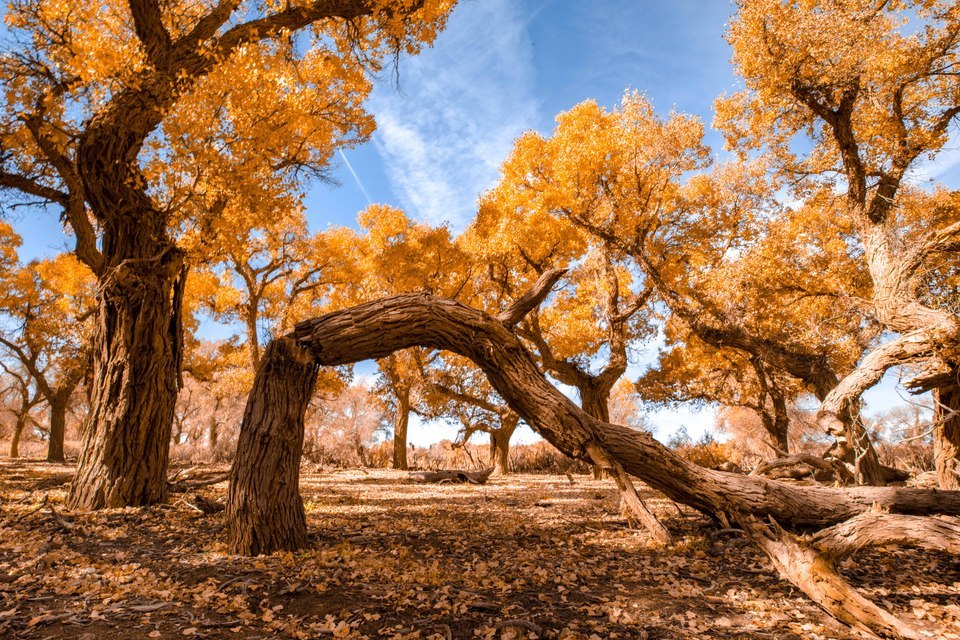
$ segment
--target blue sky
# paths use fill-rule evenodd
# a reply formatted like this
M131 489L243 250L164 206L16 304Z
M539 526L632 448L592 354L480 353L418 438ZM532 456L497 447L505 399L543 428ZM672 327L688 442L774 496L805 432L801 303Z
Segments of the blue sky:
M698 115L709 125L713 99L738 87L729 61L731 53L723 35L734 6L726 0L605 0L601 3L570 0L462 0L433 48L399 62L399 88L389 76L379 83L367 105L379 123L371 142L339 154L335 174L340 186L319 185L309 191L307 202L311 226L317 230L332 224L353 224L357 213L373 201L402 207L412 216L434 224L449 223L455 231L466 226L473 215L478 195L495 183L498 167L521 132L532 129L550 132L555 115L588 98L612 108L627 89L643 91L662 114L672 109ZM67 247L55 215L30 213L16 224L25 241L24 256L48 255ZM682 423L696 436L713 423L712 412L691 413L681 410L654 414L658 437L665 438ZM936 162L926 165L917 175L960 185L960 147L955 140ZM865 397L873 411L899 402L893 374ZM449 427L417 424L411 426L411 441L419 446L453 434ZM723 143L716 131L708 129L707 142L719 152ZM368 376L375 368L364 365L358 371ZM655 347L649 348L644 359L654 356ZM519 437L530 441L532 431Z

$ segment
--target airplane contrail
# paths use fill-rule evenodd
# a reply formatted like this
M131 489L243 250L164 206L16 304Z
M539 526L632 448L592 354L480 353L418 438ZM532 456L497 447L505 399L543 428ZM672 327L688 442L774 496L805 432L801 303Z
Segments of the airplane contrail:
M345 155L342 150L338 149L338 152L361 191L369 204L373 205L372 199L353 167Z

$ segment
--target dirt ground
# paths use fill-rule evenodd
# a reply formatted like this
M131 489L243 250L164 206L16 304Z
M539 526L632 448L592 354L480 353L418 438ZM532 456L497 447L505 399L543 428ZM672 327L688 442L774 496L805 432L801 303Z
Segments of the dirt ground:
M492 479L486 486L412 484L403 472L305 469L302 482L311 539L307 550L253 559L225 554L220 516L198 512L196 492L172 495L169 505L86 514L65 512L63 502L72 467L35 462L4 461L0 471L0 638L80 638L87 640L158 638L332 638L455 639L478 638L636 639L673 638L852 638L791 586L777 578L765 558L735 534L719 534L706 519L643 490L644 497L678 539L674 547L655 549L645 533L626 528L611 483L588 478L526 475ZM949 556L900 550L866 554L844 568L855 585L934 637L960 638L960 561ZM223 502L225 482L198 490L204 498ZM190 478L225 470L211 467L188 471Z

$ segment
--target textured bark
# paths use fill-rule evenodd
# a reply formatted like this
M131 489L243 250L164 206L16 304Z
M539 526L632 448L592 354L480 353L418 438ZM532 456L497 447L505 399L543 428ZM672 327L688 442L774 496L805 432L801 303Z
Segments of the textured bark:
M548 381L516 336L487 314L455 302L422 294L397 296L299 323L291 337L313 353L318 364L330 366L383 357L394 351L417 345L452 351L471 359L486 373L492 385L522 419L558 449L577 459L587 459L586 444L595 443L629 473L675 500L708 513L747 512L760 516L772 516L785 524L806 526L835 524L868 510L874 503L893 512L909 514L947 513L960 515L960 492L888 487L858 487L839 489L817 486L795 486L760 478L706 469L682 459L646 433L596 420L582 411ZM252 392L248 403L264 404Z
M779 574L800 589L822 608L838 620L871 637L877 636L918 640L922 637L916 630L861 595L837 573L834 563L817 551L787 532L774 525L772 532L754 521L743 524L750 538L764 550L772 561Z
M477 484L485 484L493 472L493 468L489 468L479 471L447 470L428 471L411 473L409 478L415 482L432 483L447 482Z
M227 536L229 546L234 552L250 555L269 553L278 549L297 549L306 543L305 515L298 489L300 461L303 443L305 413L313 391L318 373L318 367L311 354L291 338L280 338L270 343L263 355L244 414L235 458L231 468L226 510Z
M396 401L396 412L394 418L393 459L393 469L408 470L407 449L407 444L409 417L411 409L410 404L410 390L405 387L398 390Z
M182 344L182 289L184 276L181 252L168 243L157 248L156 237L165 237L165 226L158 221L151 232L146 220L157 217L146 214L121 233L105 233L104 255L114 271L99 286L98 322L94 338L94 364L92 401L76 478L71 488L69 503L72 508L91 509L126 506L141 506L163 501L166 495L166 475L173 418L179 384Z
M78 240L77 254L98 274L98 321L94 341L91 406L77 473L68 501L72 507L90 509L148 504L164 500L170 435L179 378L182 342L181 318L183 273L183 256L170 237L168 215L152 201L138 158L144 144L181 97L239 48L270 38L283 30L294 32L322 20L355 18L373 13L373 5L361 0L321 0L281 7L246 20L234 20L237 2L218 3L175 40L168 32L155 2L130 2L136 30L150 61L87 121L78 139L74 162L64 159L52 145L48 154L70 189L69 198L80 201L81 207L65 209ZM98 254L95 232L81 203L85 200L102 233ZM421 8L416 3L397 12L406 15ZM62 170L53 155L63 158Z
M591 442L587 447L587 452L598 467L609 469L619 489L623 509L626 513L628 520L636 519L651 535L656 542L661 545L669 545L672 541L672 536L641 499L629 477L618 463L611 460L604 451Z
M939 485L943 489L960 490L960 384L955 381L948 386L935 389L932 394L935 402L934 425L934 450L935 464Z

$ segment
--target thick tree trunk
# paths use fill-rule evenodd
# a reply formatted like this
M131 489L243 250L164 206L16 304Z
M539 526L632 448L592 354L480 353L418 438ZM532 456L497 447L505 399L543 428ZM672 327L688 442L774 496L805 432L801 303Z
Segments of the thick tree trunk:
M26 415L22 416L18 416L14 429L10 447L10 458L19 458L19 446L27 421Z
M408 470L407 451L407 435L410 410L410 394L409 390L404 388L398 392L395 418L394 423L393 454L393 469Z
M60 463L65 462L64 447L65 429L66 425L67 399L61 397L57 397L49 403L50 416L49 435L47 461Z
M509 466L510 441L519 423L519 417L511 412L508 416L501 418L499 428L490 432L490 463L493 468L493 475L508 475L510 471Z
M943 489L960 490L960 384L955 382L947 387L941 387L933 390L933 397L935 402L934 423L934 450L935 464L939 485Z
M182 253L167 240L165 217L150 209L137 216L124 216L110 221L104 231L103 252L107 266L98 284L98 320L93 342L93 390L83 446L69 500L71 508L91 509L147 505L165 500L167 487L166 476L172 425L179 380L182 351L182 295L185 273Z
M226 514L228 544L235 552L250 555L269 553L278 549L296 549L306 543L306 521L298 486L304 431L304 417L318 376L318 367L312 354L291 338L281 338L271 342L263 355L244 414L235 458L231 469Z

